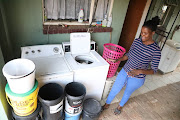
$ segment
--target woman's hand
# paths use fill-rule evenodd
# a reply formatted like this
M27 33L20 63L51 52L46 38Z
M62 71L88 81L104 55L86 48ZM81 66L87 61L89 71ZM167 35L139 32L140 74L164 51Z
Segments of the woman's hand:
M124 56L118 59L112 59L108 58L107 61L110 61L115 63L119 61L124 61L128 59L128 56L124 55Z
M141 74L142 74L142 70L135 69L131 69L131 70L132 71L128 72L128 76L129 76L133 77L138 75Z
M117 59L112 59L108 58L107 61L110 61L115 63L119 60Z

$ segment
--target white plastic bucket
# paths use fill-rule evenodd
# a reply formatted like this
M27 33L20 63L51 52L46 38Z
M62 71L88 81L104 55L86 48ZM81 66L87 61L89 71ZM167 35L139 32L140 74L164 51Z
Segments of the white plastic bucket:
M29 91L33 88L35 81L35 65L31 60L25 59L15 59L10 61L5 64L2 70L3 74L6 78L8 82L10 88L12 92L20 94L25 93Z

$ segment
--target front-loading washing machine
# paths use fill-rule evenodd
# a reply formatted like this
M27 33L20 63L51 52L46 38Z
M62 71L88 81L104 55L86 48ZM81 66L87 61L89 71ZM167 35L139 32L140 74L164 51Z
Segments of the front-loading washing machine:
M39 87L40 87L45 84L50 83L57 83L59 84L64 88L67 83L73 82L73 72L69 65L64 57L64 52L61 44L54 44L52 45L41 45L31 46L21 47L21 58L24 58L32 60L35 64L36 68L35 76L39 83Z
M74 73L74 78L73 78L75 82L79 82L86 86L86 94L85 99L88 98L95 98L95 99L100 101L102 96L106 79L108 73L109 65L94 49L91 50L92 47L90 43L90 33L71 33L70 35L70 48L68 51L68 47L65 46L69 46L67 43L62 43L65 51L65 57L68 63L72 69ZM66 47L66 51L65 49Z

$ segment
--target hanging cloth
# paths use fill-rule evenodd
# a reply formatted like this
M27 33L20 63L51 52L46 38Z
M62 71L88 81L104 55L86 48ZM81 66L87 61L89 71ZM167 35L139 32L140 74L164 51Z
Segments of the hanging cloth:
M64 19L65 19L65 0L60 0L60 6L59 13L59 17L57 18Z
M50 19L55 19L53 20L62 19L78 19L78 15L81 9L83 9L84 15L84 20L88 20L89 19L91 3L91 0L44 0L45 5L45 9L47 12L47 18ZM110 1L109 3L110 0L95 0L96 2L94 9L95 14L93 19L95 19L97 21L101 21L103 20L105 15L107 15L108 10L110 5L109 6Z
M107 14L109 10L110 5L109 4L109 0L105 0L104 5L104 13L103 16L104 14L103 18L106 14L107 16Z
M109 0L98 0L97 5L96 12L95 10L95 15L94 19L97 21L102 21L103 20L105 15L107 15L107 12L109 4Z
M57 20L58 19L59 11L60 5L59 7L60 3L59 5L59 0L46 0L44 1L45 3L45 9L47 12L47 18L49 19L53 19Z
M73 0L66 0L66 7L65 11L66 9L65 14L65 18L68 19L75 19L75 2L77 1Z
M84 5L84 20L90 19L89 18L90 7L91 3L90 5L91 1L92 0L85 0Z

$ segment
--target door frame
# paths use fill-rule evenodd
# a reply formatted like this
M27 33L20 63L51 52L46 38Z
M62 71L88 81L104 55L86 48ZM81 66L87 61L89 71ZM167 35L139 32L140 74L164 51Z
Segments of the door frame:
M147 0L146 5L144 9L143 14L141 18L141 20L139 24L139 27L138 28L134 39L137 38L139 38L140 37L141 29L144 23L148 13L152 0Z

